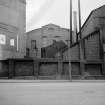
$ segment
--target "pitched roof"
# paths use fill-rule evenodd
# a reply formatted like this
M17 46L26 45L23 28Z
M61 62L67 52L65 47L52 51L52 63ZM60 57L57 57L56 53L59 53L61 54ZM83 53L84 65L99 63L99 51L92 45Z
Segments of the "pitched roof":
M91 12L82 26L81 29L82 30L90 18L93 14L94 13L98 10L104 7L105 7L105 5L102 6L91 11Z

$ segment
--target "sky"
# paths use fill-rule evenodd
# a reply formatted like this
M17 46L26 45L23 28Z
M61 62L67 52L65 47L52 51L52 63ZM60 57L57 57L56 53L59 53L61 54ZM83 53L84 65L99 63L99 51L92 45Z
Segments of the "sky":
M64 28L70 28L70 0L27 0L26 9L26 30L27 32L34 29L41 28L41 27L50 23L58 25ZM92 10L97 8L103 5L105 5L105 0L81 0L81 23L83 24ZM77 11L77 15L78 13L78 0L72 0L73 6L73 11Z

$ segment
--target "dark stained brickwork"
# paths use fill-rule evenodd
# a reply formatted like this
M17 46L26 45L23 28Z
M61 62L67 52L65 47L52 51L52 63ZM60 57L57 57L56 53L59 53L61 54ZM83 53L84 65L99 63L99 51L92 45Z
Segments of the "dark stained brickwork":
M34 75L33 73L34 71L34 67L33 69L34 65L33 67L33 62L15 62L15 71L14 75L17 76L30 76Z

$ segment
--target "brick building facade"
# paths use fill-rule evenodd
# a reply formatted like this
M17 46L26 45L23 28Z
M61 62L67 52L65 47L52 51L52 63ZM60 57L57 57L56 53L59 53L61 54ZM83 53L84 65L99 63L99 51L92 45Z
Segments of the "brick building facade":
M87 59L92 59L94 60L99 59L100 53L100 39L99 34L101 34L100 32L101 28L103 30L103 34L105 34L105 27L104 29L105 25L105 11L104 13L105 9L105 6L103 6L101 7L96 9L92 11L87 19L83 25L81 29L82 35L82 39L88 37L89 35L91 36L91 34L95 34L91 37L89 37L88 40L85 41L85 46L86 44L85 49ZM73 59L79 59L79 49L78 47L79 45L77 41L76 43L74 43L71 49L71 54L69 55L71 55ZM68 59L67 55L68 55L67 52L68 54L68 50L67 49L64 53L64 59ZM105 39L105 35L103 35L103 46L104 48Z
M26 34L25 36L26 30L26 14L25 16L26 12L26 1L24 0L0 0L0 15L1 13L0 18L0 60L4 60L8 58L23 58L25 56L26 50Z
M69 58L69 54L70 56L71 62L73 62L77 63L81 66L82 63L84 65L84 69L82 70L80 66L80 73L81 72L87 72L92 75L98 75L105 74L105 49L104 51L105 43L105 5L92 11L87 19L83 25L81 29L81 31L82 39L77 42L73 44L69 50L67 48L66 52L65 49L63 53L63 58L64 60L68 60ZM79 33L78 34L79 36Z
M41 48L46 47L52 44L54 44L52 43L56 41L60 41L62 40L66 45L67 43L68 38L69 40L69 29L62 28L59 26L53 24L49 24L47 25L46 25L41 28L33 30L27 33L27 47L29 54L27 54L31 57L37 57L41 58L41 52L42 54Z

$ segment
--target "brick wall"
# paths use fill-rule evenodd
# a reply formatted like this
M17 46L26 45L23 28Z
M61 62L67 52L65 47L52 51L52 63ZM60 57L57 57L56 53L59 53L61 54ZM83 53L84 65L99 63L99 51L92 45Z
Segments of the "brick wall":
M70 50L71 60L78 60L79 58L79 44L77 44L77 45L73 47L70 49L71 51Z
M76 44L76 45L71 48L71 49L64 52L63 54L63 58L64 60L68 60L69 58L69 54L70 52L70 56L71 60L79 60L79 44Z
M100 35L98 34L101 34L97 31L98 32L93 33L90 35L88 36L90 37L85 38L84 40L85 44L84 42L85 50L85 59L88 60L100 60ZM63 59L66 60L70 58L67 56L69 56L68 53L70 53L70 56L71 60L79 60L80 53L79 48L79 43L76 44L69 49L71 50L66 50L63 54Z
M40 58L41 56L41 51L42 41L41 43L42 37L41 38L42 34L41 36L42 32L41 29L37 29L35 30L34 30L30 32L27 33L27 36L26 47L29 48L29 56L33 58L36 57L36 53L37 53L37 57ZM36 47L38 48L38 52L36 52L35 48L34 51L31 47L31 41L34 40L36 41Z
M99 38L100 40L99 36L99 32L95 33L95 34L91 36L86 39L85 40L85 54L86 60L99 60L100 58L100 47Z
M15 66L14 71L15 69L14 74L16 76L31 76L35 74L33 74L34 72L34 67L33 69L34 65L33 67L33 62L29 62L25 61L27 62L23 61L25 62L20 61L16 61L18 62L15 62Z
M11 77L18 76L16 77L21 76L33 76L38 77L42 76L43 78L43 76L54 77L53 79L55 79L59 76L61 77L58 79L69 79L69 64L67 60L67 62L61 61L59 62L61 63L57 63L60 61L39 61L41 60L37 61L29 61L25 60L27 61L21 60L22 61L17 60L19 61L14 61L14 65L12 67L14 68L9 68L11 67L7 64L11 64L13 62L9 63L7 62L9 61L1 61L0 64L0 77L4 77L13 76ZM86 72L90 75L101 75L102 73L102 68L101 63L97 63L99 64L84 64L86 65L85 68L85 72ZM77 75L81 75L80 68L80 63L78 62L73 62L71 63L72 69L72 76ZM61 65L58 65L59 64Z
M8 62L6 61L0 61L0 77L8 77Z
M97 31L93 33L88 35L88 37L87 37L84 39L83 39L85 43L84 44L85 57L84 61L86 61L83 63L86 63L88 59L88 61L93 61L95 62L100 60L100 35L99 31ZM68 58L68 52L70 52L71 60L74 60L75 62L70 64L72 65L72 73L73 75L77 74L76 75L80 73L79 67L80 68L78 63L76 63L75 59L76 60L79 60L79 44L80 43L76 44L73 46L72 47L70 50L71 50L71 52L69 51L68 50L63 53L63 58L67 60L68 60L69 56ZM85 70L87 73L88 71L90 75L98 75L102 74L101 70L102 68L102 64L95 64L97 65L93 64L89 64L91 65L86 65ZM68 67L67 63L65 67L64 65L65 71L67 71Z
M36 45L38 49L37 57L40 58L41 58L41 49L42 47L46 47L52 44L53 42L53 40L60 41L61 40L67 44L67 42L66 42L69 38L69 30L64 28L62 28L59 26L53 24L50 24L46 25L41 27L43 28L36 29L29 32L27 32L27 48L29 48L30 50L30 57L34 57L32 58L36 57L36 52L33 50L31 48L31 40L36 40Z
M79 64L80 63L74 63L70 64L72 65L72 75L80 75ZM69 67L68 63L64 63L63 66L64 64L63 68L62 75L69 75Z
M58 67L57 63L42 63L44 64L40 64L39 75L41 76L45 76L56 75L56 73L58 69Z
M86 73L87 71L89 75L101 75L101 65L99 64L90 64L86 65Z

